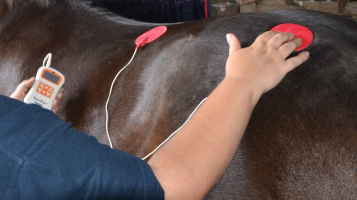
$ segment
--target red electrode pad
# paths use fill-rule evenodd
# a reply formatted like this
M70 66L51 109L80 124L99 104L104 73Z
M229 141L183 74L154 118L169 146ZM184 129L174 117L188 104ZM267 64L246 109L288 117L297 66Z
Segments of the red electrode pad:
M141 46L145 46L144 45L151 42L155 40L161 36L167 31L167 27L165 26L161 26L154 28L148 31L141 35L136 39L135 44L138 45L141 43L140 47Z
M302 42L301 46L300 46L294 51L298 51L303 49L307 47L311 44L313 39L313 35L311 31L307 28L303 26L297 24L289 23L284 23L286 24L282 24L278 25L271 29L271 31L275 31L288 32L294 33L296 38L301 38Z

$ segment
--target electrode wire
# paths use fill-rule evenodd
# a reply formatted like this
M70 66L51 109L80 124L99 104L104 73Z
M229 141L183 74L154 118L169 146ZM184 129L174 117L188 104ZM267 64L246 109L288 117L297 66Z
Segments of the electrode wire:
M182 125L175 131L164 141L154 150L146 156L143 158L141 159L144 160L146 159L153 154L160 148L170 139L180 130L182 129L195 113L198 109L203 103L207 98L207 97L203 99L198 105L195 109L190 115L186 121L185 121L183 125Z
M135 56L138 49L140 47L138 44L139 47L136 47L133 55L128 63L118 72L113 81L111 85L108 98L105 106L106 114L106 131L109 142L111 148L113 148L112 142L109 134L108 125L109 121L108 108L107 108L110 98L114 84L117 78L122 71L129 65L130 65L130 64Z
M120 74L126 67L130 65L136 54L138 49L142 44L143 43L141 43L137 45L133 54L133 55L130 60L117 74L113 80L111 85L107 101L106 102L105 108L106 114L106 132L111 149L113 146L110 136L108 128L109 119L108 110L108 106L112 91L114 84L117 78ZM183 128L192 117L207 98L207 97L202 100L190 115L186 121L164 141L154 150L142 159L143 160L147 159L149 157L153 154L159 149L170 139L180 130ZM50 60L52 55L48 56ZM45 61L47 57L47 56L46 56Z

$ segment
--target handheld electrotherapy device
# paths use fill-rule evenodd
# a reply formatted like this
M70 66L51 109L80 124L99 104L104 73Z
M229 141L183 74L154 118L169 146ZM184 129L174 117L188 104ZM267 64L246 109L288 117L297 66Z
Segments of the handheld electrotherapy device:
M37 72L36 79L34 83L28 93L24 98L24 102L30 104L36 104L41 106L44 108L51 110L53 101L56 97L59 91L65 82L65 78L63 74L56 70L50 67L52 56L50 52L45 58L43 62L43 66L40 67Z

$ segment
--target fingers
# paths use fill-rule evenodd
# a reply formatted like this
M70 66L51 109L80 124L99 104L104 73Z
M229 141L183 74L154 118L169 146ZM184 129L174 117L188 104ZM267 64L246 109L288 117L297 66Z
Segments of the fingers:
M31 87L35 81L35 77L32 77L32 78L22 81L14 92L9 96L12 98L19 99L17 100L23 101L26 94Z
M267 45L267 47L271 47L277 49L283 47L283 51L287 51L291 52L288 55L294 51L297 47L301 45L301 39L297 39L293 33L285 33L274 31L268 31L259 36L254 43L259 44ZM293 41L293 43L289 42Z
M289 59L288 58L285 62L285 67L286 73L290 72L292 70L303 63L304 62L308 59L310 54L308 53L310 52L305 51L303 52L302 52L298 55Z
M257 37L257 38L254 43L261 43L265 44L268 43L269 40L276 35L282 32L274 31L268 31L264 33Z
M269 45L275 48L278 48L283 45L283 44L292 40L296 37L295 36L293 33L279 33L275 35L266 43Z
M259 36L256 41L258 44L258 48L261 48L263 51L269 49L273 49L274 51L277 49L282 58L285 59L297 48L302 44L302 42L301 38L295 38L295 35L292 33L288 33L276 32L268 31Z
M288 57L292 52L302 44L302 42L301 38L296 38L292 40L288 42L287 42L280 47L279 46L279 51L282 56L284 59Z
M60 104L58 100L56 99L54 99L53 102L52 111L57 114L59 110L59 104Z
M241 49L241 45L239 40L234 34L230 33L226 35L226 38L229 45L229 55L230 55L234 52Z
M56 97L53 101L52 111L55 113L58 113L60 102L61 104L62 100L64 94L64 90L65 89L61 88Z

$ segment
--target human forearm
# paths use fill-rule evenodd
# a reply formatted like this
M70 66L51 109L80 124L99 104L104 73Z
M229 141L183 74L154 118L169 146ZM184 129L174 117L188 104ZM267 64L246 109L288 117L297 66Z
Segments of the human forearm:
M223 174L232 159L242 137L252 111L260 95L255 94L252 87L247 83L230 78L225 78L222 82L206 100L183 129L158 151L154 155L149 162L162 185L170 187L164 188L167 199L202 199L206 193L210 190ZM172 183L171 181L177 181L181 183ZM163 181L170 181L170 183L166 183ZM160 180L160 176L165 178Z
M168 142L151 157L149 163L163 188L167 199L201 199L220 178L229 164L238 146L248 122L253 109L262 94L268 91L277 85L287 73L305 61L310 56L306 51L292 58L286 59L301 43L301 39L295 39L293 34L273 32L266 32L257 38L255 42L249 47L241 49L238 39L227 36L230 46L229 55L226 66L226 77L202 105L188 123Z

